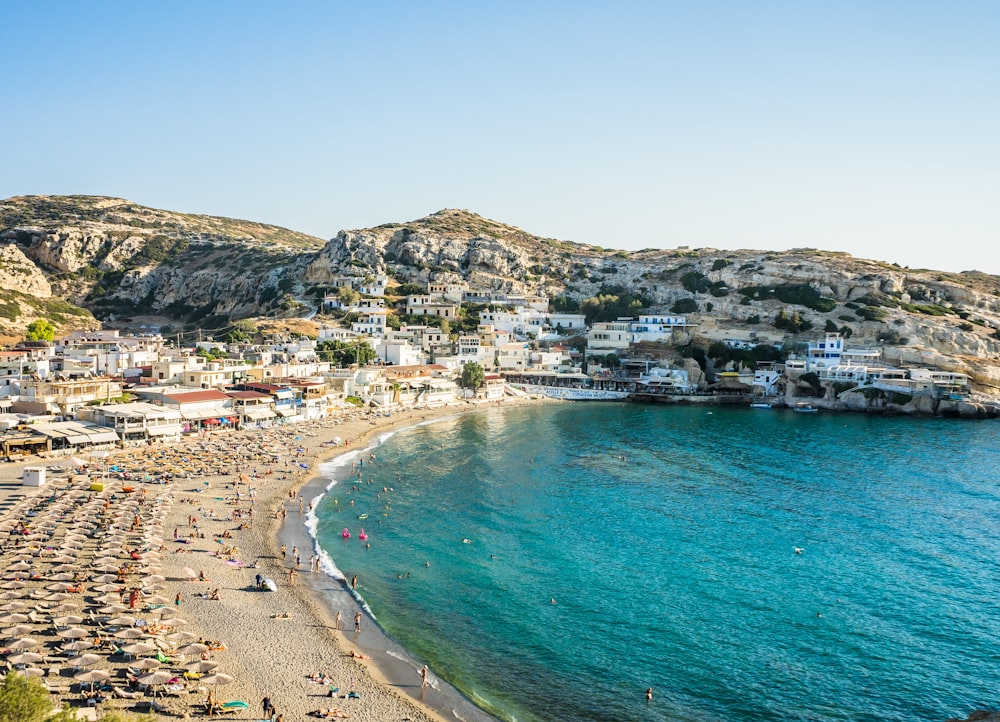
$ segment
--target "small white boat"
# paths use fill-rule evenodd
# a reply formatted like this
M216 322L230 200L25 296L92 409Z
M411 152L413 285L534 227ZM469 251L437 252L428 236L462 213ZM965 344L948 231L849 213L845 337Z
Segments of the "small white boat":
M814 413L818 412L818 408L810 403L803 402L797 404L793 407L793 411L800 413Z
M755 402L748 405L753 409L772 409L772 404L765 402Z

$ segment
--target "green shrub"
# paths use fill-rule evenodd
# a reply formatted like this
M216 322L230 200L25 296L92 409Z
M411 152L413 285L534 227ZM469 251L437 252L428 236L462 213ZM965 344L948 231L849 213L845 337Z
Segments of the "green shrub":
M683 314L697 312L698 308L698 303L692 298L681 298L670 307L670 313Z
M865 306L856 311L857 316L867 320L877 321L881 321L885 320L887 316L887 312L881 308L870 306Z
M728 266L732 264L731 260L721 259L716 259L713 263L711 269L713 271L717 271Z

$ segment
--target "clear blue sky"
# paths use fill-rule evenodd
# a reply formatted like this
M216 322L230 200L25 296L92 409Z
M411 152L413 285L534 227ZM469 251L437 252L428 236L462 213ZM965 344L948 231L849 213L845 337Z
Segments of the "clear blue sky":
M783 249L810 246L918 267L1000 273L1000 2L689 2L436 2L432 0L397 2L47 2L0 3L0 64L2 75L0 197L30 194L117 195L152 207L252 219L331 238L339 230L414 219L443 208L465 208L540 235L622 249L690 247Z

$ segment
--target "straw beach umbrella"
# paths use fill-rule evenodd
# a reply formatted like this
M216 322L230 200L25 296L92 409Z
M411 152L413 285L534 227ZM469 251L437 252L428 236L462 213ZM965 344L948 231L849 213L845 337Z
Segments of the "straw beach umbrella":
M82 652L93 648L97 645L93 643L82 639L72 641L61 646L60 649L66 652Z
M21 652L23 653L12 654L7 657L7 661L13 664L34 664L44 659L44 655L33 652Z
M200 673L210 672L220 665L219 663L212 660L197 660L184 665L185 669L191 672Z
M162 662L155 658L144 658L129 665L130 668L138 670L152 670L160 668L162 666Z
M74 679L80 682L86 683L90 683L91 687L91 691L93 691L93 685L97 682L103 682L110 678L110 672L106 670L97 669L95 670L86 670L78 672L74 675Z
M33 648L39 646L41 642L32 638L19 638L10 643L7 647L13 650L24 650Z
M61 629L56 632L56 635L64 639L82 639L91 636L88 631L80 627L71 627L66 629Z
M137 627L127 627L113 632L113 637L120 639L138 639L148 635Z
M223 685L231 683L235 680L233 677L229 675L221 673L213 673L200 678L199 683L209 685Z
M97 654L89 653L86 653L69 659L66 663L74 667L80 668L92 666L102 661L103 657Z

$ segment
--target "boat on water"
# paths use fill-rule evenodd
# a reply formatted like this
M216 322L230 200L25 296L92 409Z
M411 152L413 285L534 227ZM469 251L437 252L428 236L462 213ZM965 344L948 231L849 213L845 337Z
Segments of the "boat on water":
M771 409L773 404L766 402L754 402L749 405L750 408L755 409Z
M810 403L802 402L797 404L793 407L793 411L799 413L816 413L819 409L815 406Z

